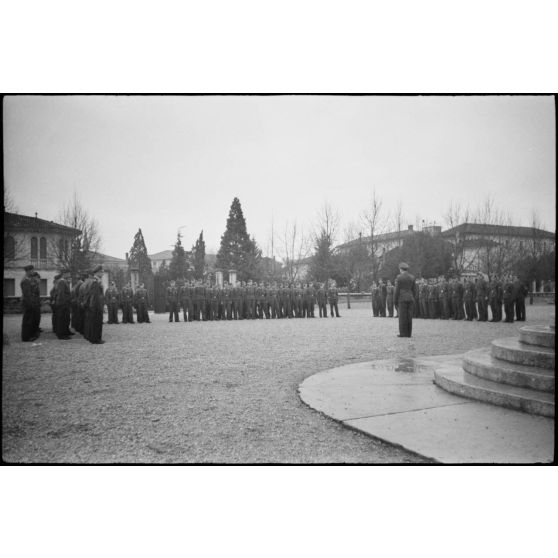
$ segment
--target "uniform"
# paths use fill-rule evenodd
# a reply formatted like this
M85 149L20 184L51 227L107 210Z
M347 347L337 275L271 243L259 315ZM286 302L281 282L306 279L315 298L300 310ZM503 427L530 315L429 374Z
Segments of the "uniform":
M256 292L255 287L251 282L245 287L246 297L246 319L256 319Z
M421 318L426 319L429 317L428 312L428 286L424 280L420 283L419 292L419 296L420 314Z
M88 289L85 304L87 311L87 330L88 334L87 338L90 343L97 344L105 343L102 339L103 314L104 304L103 288L100 280L96 277L91 282Z
M379 313L380 317L386 317L387 290L386 286L381 279L378 286L379 292Z
M394 292L395 288L393 285L389 284L386 287L386 301L388 313L389 317L394 317ZM417 307L418 309L418 305L416 305Z
M70 314L71 310L71 293L69 285L66 279L62 277L57 283L56 292L56 325L55 330L56 334L59 339L68 339L71 334L69 327L71 318Z
M35 341L39 336L40 308L40 290L38 282L33 279L29 273L33 268L33 266L26 266L25 269L27 273L21 282L21 286L22 296L21 300L23 312L21 334L21 338L23 342Z
M134 294L132 288L129 286L125 286L122 290L121 297L121 301L123 313L122 320L123 323L134 323L133 311L134 301Z
M448 320L450 317L450 304L449 285L447 281L443 280L439 283L439 291L440 311L440 315L441 319Z
M486 281L483 276L479 276L476 283L477 298L478 316L478 321L488 321L488 311L487 307L488 293L488 286Z
M330 308L330 313L332 318L334 315L334 309L335 311L335 316L340 317L338 310L338 292L337 287L333 286L328 289L327 294L327 298L329 302Z
M134 297L134 304L136 308L137 316L137 323L150 323L148 312L148 292L144 287L140 285L136 290Z
M175 322L179 322L179 291L176 285L172 284L166 288L166 303L168 307L169 311L169 322L173 322L173 317Z
M516 277L513 282L513 286L512 290L514 303L515 307L515 311L516 321L525 321L525 297L528 291L526 287L520 282L520 280Z
M327 318L327 294L325 290L323 283L319 288L316 295L319 312L319 318L323 317Z
M374 317L378 317L380 314L380 292L378 287L375 281L370 288L371 292L372 308Z
M493 277L489 285L489 302L491 310L492 316L491 322L500 322L502 318L502 285L500 281L495 277Z
M464 286L464 292L463 297L465 306L466 320L471 321L476 317L476 310L475 306L476 294L476 287L472 280L467 280Z
M108 314L108 324L118 324L118 309L120 305L120 294L117 288L112 284L107 289L105 293L105 300L107 308Z
M399 319L399 337L411 337L412 333L412 326L413 308L416 296L416 290L415 277L407 271L407 266L399 266L403 271L397 276L396 281L394 297L394 304L398 307Z
M503 288L503 300L505 315L505 322L513 323L514 319L514 311L513 288L513 282L509 278L504 281Z

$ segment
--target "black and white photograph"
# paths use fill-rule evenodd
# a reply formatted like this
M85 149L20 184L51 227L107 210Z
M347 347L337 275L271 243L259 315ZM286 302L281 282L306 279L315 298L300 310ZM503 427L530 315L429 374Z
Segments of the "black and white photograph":
M555 100L553 95L104 95L6 95L3 100L4 220L2 455L4 463L83 464L544 464L554 460L555 358Z

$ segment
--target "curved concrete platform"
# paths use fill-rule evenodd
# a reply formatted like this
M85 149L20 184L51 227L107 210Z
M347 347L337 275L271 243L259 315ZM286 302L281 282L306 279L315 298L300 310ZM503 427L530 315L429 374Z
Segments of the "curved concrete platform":
M519 329L519 337L521 342L526 344L551 348L555 348L555 329L549 326L536 325L532 326L525 326Z
M348 365L319 373L307 378L299 387L299 395L307 405L351 428L441 463L548 463L554 460L554 420L463 398L445 391L433 383L433 368L444 365L461 366L463 354L436 357L368 362Z
M523 365L551 369L555 369L555 352L553 348L523 344L517 337L511 337L493 340L491 346L492 352L492 356L499 359Z
M542 391L554 392L555 388L555 375L554 370L541 368L535 368L497 359L492 356L490 347L470 351L464 355L463 362L463 369L471 374L481 378L495 382Z

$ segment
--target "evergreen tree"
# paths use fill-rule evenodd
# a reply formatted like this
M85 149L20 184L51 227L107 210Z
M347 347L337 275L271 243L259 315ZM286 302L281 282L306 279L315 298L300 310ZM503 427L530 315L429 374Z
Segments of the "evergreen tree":
M203 230L202 230L195 244L192 248L193 260L194 275L195 279L202 279L204 274L205 266L205 242L203 238Z
M330 278L333 271L332 244L330 236L328 234L322 233L316 239L315 252L312 258L310 266L310 275L315 281L324 282Z
M152 282L152 270L151 261L148 255L147 250L142 232L140 228L134 237L134 241L129 253L128 260L128 264L129 272L132 267L138 269L139 275L139 281L145 284L148 289Z
M176 242L172 254L172 258L169 267L169 272L170 278L175 280L178 279L185 278L188 270L189 266L186 254L181 242L181 235L178 231Z
M261 252L256 243L247 232L246 224L241 207L240 201L235 197L232 203L227 221L226 229L221 238L221 244L217 256L217 266L225 270L232 269L237 269L237 280L259 280L261 276L261 270L260 266L261 258Z

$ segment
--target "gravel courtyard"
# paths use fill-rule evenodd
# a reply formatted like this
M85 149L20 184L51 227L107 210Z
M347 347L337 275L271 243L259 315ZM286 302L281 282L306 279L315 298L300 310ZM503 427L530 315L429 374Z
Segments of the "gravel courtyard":
M305 406L296 393L301 380L320 371L349 363L379 359L455 353L490 344L491 339L515 335L522 324L549 323L555 307L543 303L527 307L527 322L511 324L421 320L413 321L413 339L397 339L397 319L373 318L368 305L354 304L351 310L341 307L341 319L260 320L231 322L169 323L167 315L150 314L153 324L103 325L104 345L91 345L78 335L70 341L57 340L51 332L49 313L42 316L43 335L35 344L19 342L21 316L4 316L3 326L10 343L3 347L3 459L8 462L89 463L411 463L428 461L410 453L345 428Z

